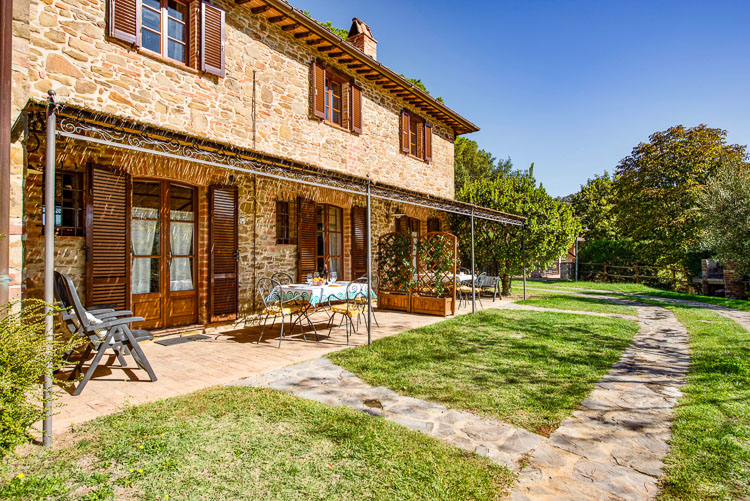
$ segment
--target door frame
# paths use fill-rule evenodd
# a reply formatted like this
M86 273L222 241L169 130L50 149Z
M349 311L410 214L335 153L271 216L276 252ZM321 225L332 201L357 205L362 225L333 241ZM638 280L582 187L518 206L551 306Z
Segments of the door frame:
M199 274L201 254L199 244L200 220L200 212L198 200L199 187L179 181L157 177L139 176L132 176L129 183L129 201L130 213L128 219L128 227L130 232L132 217L132 207L133 185L139 182L159 184L161 206L159 210L160 238L159 248L160 254L160 287L159 296L161 316L158 320L159 326L152 328L157 329L188 325L198 322L200 306L199 301L200 279ZM170 215L170 188L172 184L193 190L193 198L194 217L193 244L193 264L192 268L194 287L193 291L174 291L174 294L170 289L169 264L169 255L171 250L170 231L171 220ZM194 296L194 311L193 320L174 324L169 322L170 315L168 307L174 295L186 297ZM131 242L129 249L129 276L132 272L133 251ZM130 300L134 310L136 304L131 290ZM156 295L157 293L138 294L139 295Z

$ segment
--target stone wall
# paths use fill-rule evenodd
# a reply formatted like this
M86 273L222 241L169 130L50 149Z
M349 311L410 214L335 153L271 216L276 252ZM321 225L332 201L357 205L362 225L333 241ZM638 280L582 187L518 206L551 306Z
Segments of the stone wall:
M192 68L148 55L106 37L105 0L30 0L28 32L30 46L27 57L29 94L35 99L45 99L47 90L55 88L60 101L174 130L288 158L328 169L361 176L370 175L373 179L435 195L453 197L453 131L434 117L424 116L433 126L433 162L426 163L402 154L399 147L399 113L403 107L420 114L409 105L351 72L336 68L353 77L363 90L363 132L359 135L327 125L312 117L310 111L310 63L319 53L250 12L249 8L227 0L217 0L216 4L226 10L226 77L220 78L201 74Z
M297 279L297 245L276 245L276 200L296 202L298 196L343 208L344 222L344 278L353 279L351 267L351 206L366 206L365 197L342 192L283 181L267 179L179 160L149 155L62 139L57 143L58 157L57 169L87 172L89 165L109 166L127 172L135 179L168 179L195 186L198 190L198 265L199 323L209 324L208 299L209 277L209 234L208 187L213 184L238 186L239 309L241 317L249 317L261 308L262 303L256 292L256 279L284 271ZM43 183L42 166L46 149L42 146L28 155L26 186L23 197L24 206L23 279L24 297L42 298L43 294L44 240L42 225ZM380 236L395 229L394 215L398 206L403 214L421 220L421 231L426 233L426 219L439 216L443 229L449 225L446 216L430 209L373 199L372 215L373 273L377 272L377 241ZM58 271L71 275L81 297L85 298L86 253L84 237L55 237L55 266ZM292 212L290 226L296 226L296 215Z

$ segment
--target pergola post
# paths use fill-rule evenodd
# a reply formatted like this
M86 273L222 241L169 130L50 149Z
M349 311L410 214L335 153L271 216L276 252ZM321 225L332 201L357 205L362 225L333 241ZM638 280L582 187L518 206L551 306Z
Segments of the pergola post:
M472 313L475 313L476 309L475 281L475 243L474 220L474 210L472 207L471 214L471 258L472 290Z
M44 199L45 207L45 219L44 223L45 235L44 289L45 313L45 329L47 368L44 376L43 389L43 407L44 411L43 430L43 445L50 446L52 442L52 407L50 399L50 392L52 384L52 345L54 341L54 319L51 307L54 301L54 247L55 225L55 171L56 149L56 112L55 91L51 89L47 92L49 97L47 114L46 133L46 155Z
M367 323L368 345L372 345L372 261L372 250L371 227L371 182L368 178L367 185L366 216L366 223L367 231L366 235L367 241L367 285L368 283L367 300L368 309L367 318Z
M521 241L522 245L522 251L523 273L523 299L526 300L526 264L525 241L525 222L522 226L522 237Z

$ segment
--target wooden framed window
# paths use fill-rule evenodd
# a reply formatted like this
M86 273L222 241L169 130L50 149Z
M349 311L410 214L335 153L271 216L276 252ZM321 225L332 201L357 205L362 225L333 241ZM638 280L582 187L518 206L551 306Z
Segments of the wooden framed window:
M280 245L293 244L297 242L294 234L293 227L290 222L293 211L292 202L286 201L276 201L276 243Z
M424 119L413 113L403 109L401 116L401 151L406 154L415 158L428 162L432 160L432 127L426 123Z
M353 82L350 78L331 69L322 62L316 60L311 63L311 93L312 115L326 123L340 127L357 134L362 133L362 89Z
M328 272L336 272L340 278L343 276L343 210L339 207L328 205L317 205L316 210L317 227L316 266L318 272L323 272L327 269Z
M325 81L325 121L329 123L343 127L343 82L331 75L327 75Z
M144 48L145 51L200 70L205 73L224 77L224 68L225 12L205 0L108 0L109 5L107 22L109 37L119 40L132 46Z
M189 20L189 10L187 4L176 0L141 0L142 10L142 21L141 34L143 47L155 53L187 65L188 60Z
M64 171L55 172L55 235L66 236L85 236L84 172ZM45 215L45 206L42 205L42 220L44 225L46 220Z
M437 232L441 231L441 223L440 219L436 218L428 218L427 221L427 232Z

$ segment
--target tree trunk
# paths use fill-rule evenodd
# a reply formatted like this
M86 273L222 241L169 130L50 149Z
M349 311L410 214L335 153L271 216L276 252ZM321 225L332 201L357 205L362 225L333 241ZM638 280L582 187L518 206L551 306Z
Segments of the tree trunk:
M502 288L501 296L506 297L510 295L510 283L511 283L509 274L505 273L501 276Z

